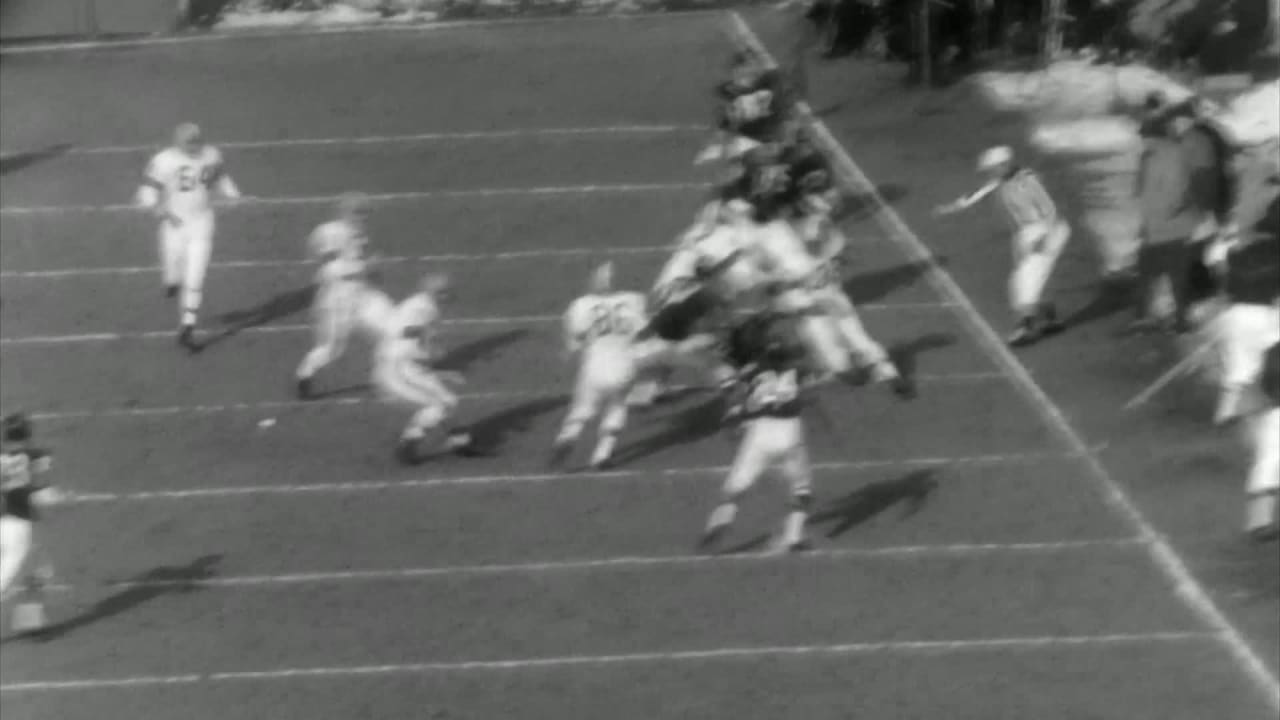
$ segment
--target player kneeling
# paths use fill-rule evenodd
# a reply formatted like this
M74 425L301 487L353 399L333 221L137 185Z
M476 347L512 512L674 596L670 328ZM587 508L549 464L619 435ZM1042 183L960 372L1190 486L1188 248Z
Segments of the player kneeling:
M567 352L578 358L578 370L571 407L554 442L552 465L563 465L575 447L587 425L598 418L597 441L589 462L594 469L606 466L612 457L618 435L626 424L628 399L639 370L633 344L636 337L646 324L646 303L642 293L613 291L613 263L605 263L591 275L587 294L573 301L564 315L564 329Z
M45 616L42 598L43 586L53 578L52 564L40 559L35 537L35 525L40 509L54 505L66 498L61 491L40 481L39 476L50 470L51 460L49 453L31 446L32 428L27 418L19 413L3 418L3 450L0 454L0 603L7 604L11 598L25 591L25 597L13 607L12 626L16 632L38 631L45 626ZM25 572L26 580L19 586L18 580Z
M443 431L445 448L463 454L471 449L470 433L447 427L460 399L447 385L465 382L459 373L434 369L430 364L439 358L434 342L435 328L448 287L447 277L430 273L422 279L419 292L403 300L394 310L385 335L376 349L372 378L373 384L383 399L390 403L411 408L414 412L397 445L397 457L406 464L416 464L424 459L420 447L428 432Z
M740 499L767 473L775 473L787 483L790 495L789 510L775 550L800 551L811 547L804 531L812 502L811 473L801 418L801 388L807 378L806 353L797 336L793 319L775 316L747 325L735 333L731 341L733 355L745 364L739 375L742 398L730 415L741 423L741 440L731 469L722 489L720 502L710 515L701 542L703 550L714 549L735 520Z

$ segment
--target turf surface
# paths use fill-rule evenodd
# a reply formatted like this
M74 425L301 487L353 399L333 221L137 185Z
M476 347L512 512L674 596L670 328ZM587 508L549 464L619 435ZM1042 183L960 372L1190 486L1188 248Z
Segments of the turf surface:
M733 447L716 429L721 407L697 392L632 418L618 472L557 476L542 461L565 403L570 373L558 356L555 319L596 261L615 257L625 285L647 286L667 242L686 224L708 175L689 166L727 41L717 18L679 15L668 19L594 19L411 33L260 39L6 58L0 69L4 151L53 148L44 159L4 171L0 393L5 406L31 408L59 457L59 478L90 498L50 519L48 545L60 568L53 637L41 642L6 640L0 660L4 718L308 717L1139 718L1267 718L1267 704L1202 620L1191 612L1075 458L877 223L866 198L854 198L846 227L857 242L848 284L870 327L921 379L921 398L903 405L876 387L828 393L809 427L819 490L816 555L767 559L751 554L778 517L780 492L766 487L745 509L732 559L694 559L692 543ZM401 296L427 266L448 269L459 289L447 338L453 364L470 377L463 412L492 454L403 469L389 450L403 416L366 398L367 350L360 344L322 379L326 398L305 406L290 399L292 369L309 343L301 238L326 213L326 196L354 187L391 196L376 209L373 232L388 290ZM1033 370L1274 668L1275 552L1241 547L1234 535L1240 478L1229 441L1208 436L1171 405L1142 423L1116 420L1114 405L1161 368L1163 349L1117 345L1092 325L1025 355ZM973 218L942 228L921 211L967 186L971 150L1001 129L974 118L920 114L872 68L821 67L814 91L849 104L826 118L988 316L999 323L1004 251L995 225ZM189 358L172 346L173 308L161 299L150 224L123 209L149 144L188 115L207 125L245 191L263 199L223 213L206 295L207 350ZM337 138L330 144L267 146L256 141ZM389 136L487 132L497 135L388 140ZM1065 273L1087 277L1087 257L1064 260ZM765 40L777 40L778 18L759 17Z

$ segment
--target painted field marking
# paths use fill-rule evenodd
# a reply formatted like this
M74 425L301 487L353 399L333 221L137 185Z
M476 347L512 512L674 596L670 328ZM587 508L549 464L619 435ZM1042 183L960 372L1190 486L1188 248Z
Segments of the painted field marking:
M1266 698L1275 711L1280 712L1280 681L1217 606L1164 536L1146 518L1055 403L1006 345L947 270L938 264L931 251L880 194L875 186L825 124L806 103L801 102L801 113L806 116L817 137L854 188L867 192L880 208L877 219L906 252L909 258L928 266L926 276L942 296L950 300L956 312L999 365L1007 372L1017 389L1068 446L1084 460L1091 476L1103 492L1107 503L1121 514L1147 542L1151 557L1173 585L1174 593L1220 637L1236 661ZM773 56L739 13L731 11L729 16L734 34L741 43L776 66Z
M1012 543L969 543L821 549L784 557L770 552L750 552L710 555L627 556L514 563L459 565L361 570L323 571L181 579L106 582L97 587L113 591L136 589L182 588L209 588L248 589L315 584L367 583L476 576L529 575L607 570L634 570L650 568L680 568L692 566L723 566L777 561L796 562L838 561L860 559L925 559L943 557L965 557L1002 554L1047 554L1141 547L1142 541L1136 538L1108 538L1102 539ZM60 592L82 592L92 590L91 586L52 585L48 589Z
M663 135L691 133L709 133L709 125L679 124L624 125L541 128L525 128L471 131L445 131L405 134L379 134L306 138L288 138L257 140L217 140L212 143L221 149L282 149L339 146L359 146L519 139ZM72 147L59 156L86 156L146 153L161 150L162 144L145 144ZM1 152L0 157L19 153Z
M434 488L537 484L571 481L648 481L722 475L731 468L727 465L651 469L499 474L325 483L193 487L171 490L77 492L69 503L140 502L209 499L262 496L383 492L397 490L428 490ZM875 460L815 462L810 467L816 472L864 471L885 468L938 467L1074 461L1079 455L1060 451L1043 451L955 456L904 458Z
M380 400L369 393L356 396L294 400L239 402L162 406L66 410L31 413L29 417L39 420L69 420L192 415L204 415L233 412L274 412L312 408L345 407L380 404ZM974 371L950 373L922 373L914 375L912 379L921 384L966 384L990 382L1007 382L1007 378L1003 373L992 371ZM569 396L559 389L545 390L519 390L458 393L458 397L465 400L482 400L536 398L562 398L568 404ZM712 386L674 385L669 388L674 393L715 390Z
M496 29L534 25L555 25L595 21L628 22L714 17L721 14L722 10L685 10L676 14L645 12L631 14L545 17L499 18L483 20L449 20L394 24L382 23L292 27L259 30L243 29L227 29L197 34L168 35L119 40L51 42L0 46L0 56L138 48L254 40L273 40L330 36L404 33L424 33L476 29Z
M593 667L661 663L717 662L777 658L814 658L865 655L946 654L983 652L1078 649L1204 642L1216 638L1213 633L1169 631L1119 634L1023 636L1018 637L838 643L814 645L726 647L696 650L678 650L602 655L582 655L349 666L304 667L143 676L35 681L0 684L0 692L5 694L158 687L189 685L315 679L346 679L361 677L479 672L505 672L536 669Z
M458 190L443 189L433 190L375 193L365 193L371 202L410 202L430 199L610 194L629 194L667 192L683 192L708 188L707 182L684 182L663 183L633 183L462 189ZM131 202L99 205L30 206L0 206L0 215L9 216L54 215L131 212L143 215L150 213ZM331 204L341 198L341 194L285 197L257 197L249 196L221 205L223 211L246 207Z
M0 347L38 346L127 341L150 341L161 340L172 341L176 333L175 329L133 332L107 332L35 336L0 337ZM558 323L562 321L563 315L546 315L468 317L440 320L441 324L450 328L533 325ZM867 312L930 311L949 307L940 301L923 303L892 303L859 305L858 310ZM315 329L309 324L270 324L234 330L234 334L270 334L311 332ZM203 331L214 336L220 333L231 332L233 328L213 326Z
M376 256L369 259L371 265L384 265L410 263L481 262L498 262L530 259L590 256L643 255L674 252L674 245L661 245L612 247L608 246L568 248L548 248L482 253L448 253L398 256ZM136 266L98 267L19 271L0 271L0 279L54 279L68 277L116 275L158 275L160 271L157 265ZM216 261L210 264L210 269L296 268L315 269L316 261L307 259L281 259L277 260L240 260Z

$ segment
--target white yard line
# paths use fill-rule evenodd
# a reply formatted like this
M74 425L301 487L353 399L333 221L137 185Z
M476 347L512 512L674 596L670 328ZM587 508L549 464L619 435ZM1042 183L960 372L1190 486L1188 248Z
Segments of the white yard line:
M127 581L105 583L102 587L111 590L154 588L213 588L248 589L317 584L367 583L498 575L532 575L607 570L667 569L694 566L723 566L778 561L780 556L765 552L745 552L715 555L619 556L605 558L423 567L226 576L195 579ZM1130 549L1140 547L1143 541L1133 538L1102 539L1014 543L970 543L822 549L785 557L785 562L834 561L865 559L924 559L944 557L965 557L1004 554L1050 554L1097 550ZM93 588L56 585L49 588L60 592L90 592Z
M217 140L214 144L223 149L281 149L338 146L355 146L520 139L589 137L596 136L660 135L690 133L709 133L709 125L678 124L627 125L539 128L523 128L500 130L466 131L446 131L406 134L393 134L304 138L287 138L263 140ZM72 147L61 155L106 155L154 152L161 148L156 143L145 144ZM6 156L18 153L7 151L0 154Z
M607 15L577 15L550 17L501 18L478 20L449 20L411 24L370 24L298 27L264 30L238 29L175 35L150 36L136 39L91 41L70 41L0 46L0 56L140 48L256 40L272 40L346 35L424 33L477 29L498 29L534 25L557 25L573 23L607 22L677 21L692 18L720 17L722 10L687 10L673 14L668 12Z
M145 676L132 676L20 682L0 684L0 694L114 689L313 679L344 679L401 675L447 674L474 672L506 672L536 669L581 668L642 664L716 662L787 658L815 658L863 655L930 655L985 652L1081 649L1203 642L1216 638L1212 633L1170 631L1120 634L989 637L966 639L835 643L814 645L725 647L695 650L680 650L601 655L578 655L459 661L445 661L354 666L304 667Z
M366 193L367 198L375 202L409 202L434 199L521 196L537 196L652 193L657 192L685 192L709 187L707 183L689 182L672 182L668 183L633 183L464 189L460 190L441 189L437 190L378 193ZM145 214L135 203L118 203L98 205L29 206L0 206L0 216L53 215L127 212ZM328 204L338 201L342 194L286 197L245 197L233 204L223 205L222 211L233 211L241 207Z
M60 345L68 344L113 342L131 340L140 341L173 340L176 335L176 327L171 329L133 332L107 332L35 336L0 337L0 348L9 347ZM476 317L447 319L440 322L446 327L475 327L513 325L534 325L556 323L562 321L562 315L544 315ZM930 311L948 308L947 304L939 302L921 303L895 303L858 305L858 309L865 312ZM249 327L234 331L234 334L272 334L313 332L313 326L309 324L272 324ZM204 330L210 337L225 332L231 332L229 328L214 325Z
M1060 409L982 315L948 271L936 262L930 249L880 195L875 186L819 117L813 114L806 102L800 111L807 116L820 142L831 155L854 188L868 192L880 208L877 219L913 260L929 264L926 276L942 296L952 302L956 312L1001 368L1005 370L1018 390L1056 432L1065 444L1084 459L1090 475L1102 490L1109 505L1119 511L1147 543L1153 560L1172 583L1174 592L1223 642L1241 668L1264 695L1274 710L1280 713L1280 681L1218 607L1167 540L1132 501L1123 487L1100 461ZM730 12L732 30L741 43L773 62L772 55L738 12Z
M250 497L381 492L400 490L428 490L436 488L535 484L571 481L639 481L724 475L730 466L699 466L660 469L498 474L392 480L365 480L344 482L266 485L213 486L169 490L85 492L76 494L70 503L181 501ZM811 464L815 472L855 472L882 468L943 467L970 465L995 465L1076 460L1077 454L1058 451L1045 451L953 456L904 458L876 460L818 462Z
M198 415L238 412L275 412L311 408L351 407L381 402L367 393L362 395L303 400L260 401L205 404L94 409L79 409L33 413L29 416L37 420L67 420ZM1007 378L1003 373L992 371L917 374L912 379L923 384L965 384L991 382L1006 382ZM459 393L459 398L467 400L485 400L547 397L568 397L561 388L537 390L520 390ZM704 390L711 391L711 387L675 385L670 388L673 392L682 392Z
M376 256L370 262L375 265L407 263L460 262L489 262L588 256L645 255L673 252L673 244L661 245L622 247L604 246L569 248L540 248L518 251L507 251L483 253L449 253L403 256ZM0 271L0 279L54 279L85 276L138 275L158 275L160 269L155 265L140 266L90 267L19 271ZM315 260L297 259L261 260L244 259L211 262L210 269L302 268L315 269Z

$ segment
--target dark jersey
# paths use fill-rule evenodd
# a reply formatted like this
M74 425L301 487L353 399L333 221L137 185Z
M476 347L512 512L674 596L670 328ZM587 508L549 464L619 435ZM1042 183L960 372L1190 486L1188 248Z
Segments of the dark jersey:
M651 319L649 329L655 335L662 339L674 342L683 341L698 332L710 331L720 308L714 297L706 289L700 288L681 298L661 303Z
M743 85L731 80L721 84L715 89L719 104L717 111L717 126L722 130L763 142L773 138L778 132L785 116L785 102L782 77L778 71L770 69L761 73L750 83Z
M834 188L834 177L830 164L822 153L809 145L794 145L783 154L783 161L788 167L789 190L794 198L798 200L806 196L827 193Z
M801 392L802 370L793 363L768 361L751 367L741 379L744 393L741 418L745 421L761 418L799 418L802 406Z
M0 452L0 492L3 514L27 520L35 520L37 516L32 499L33 495L47 486L37 480L37 476L47 469L51 457L46 451L30 448Z
M784 216L794 202L789 168L781 162L748 163L737 176L718 187L714 196L722 202L740 200L750 204L752 219L758 222L767 222Z
M1280 342L1270 346L1264 354L1260 383L1261 389L1273 405L1280 405Z

